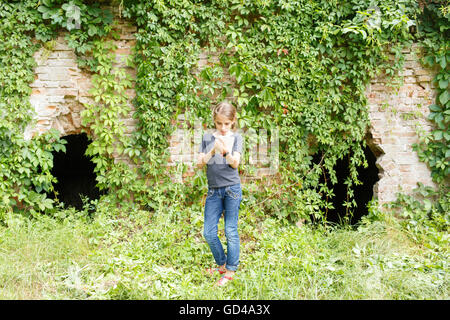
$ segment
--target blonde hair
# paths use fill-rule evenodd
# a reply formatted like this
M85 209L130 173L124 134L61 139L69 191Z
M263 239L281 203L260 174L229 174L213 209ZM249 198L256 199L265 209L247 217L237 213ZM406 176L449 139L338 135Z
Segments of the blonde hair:
M232 128L233 129L235 129L237 117L236 119L236 109L233 105L228 102L225 101L220 103L213 109L212 116L213 114L213 120L215 120L217 115L219 114L223 116L224 116L231 121L233 121Z

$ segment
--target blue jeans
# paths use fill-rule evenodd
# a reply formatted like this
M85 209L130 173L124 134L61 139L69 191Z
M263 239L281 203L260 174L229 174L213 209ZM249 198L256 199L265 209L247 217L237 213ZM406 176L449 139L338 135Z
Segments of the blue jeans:
M240 241L238 231L238 217L240 205L242 197L241 183L229 186L216 188L209 187L205 204L204 219L204 230L203 234L211 250L217 264L220 266L226 263L226 269L232 271L236 271L239 263ZM218 223L223 211L225 211L224 217L225 223L225 233L227 241L227 255L225 255L222 245L217 235L218 229Z

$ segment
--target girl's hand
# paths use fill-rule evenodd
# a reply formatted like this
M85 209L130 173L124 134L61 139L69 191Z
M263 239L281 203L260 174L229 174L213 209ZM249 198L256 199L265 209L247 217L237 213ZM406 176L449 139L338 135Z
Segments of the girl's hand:
M220 141L222 148L222 152L221 152L222 154L228 151L229 151L227 147L227 145L225 141L221 138L218 138L218 141Z
M221 154L223 153L224 145L222 141L218 139L216 139L214 146L214 148L215 152Z

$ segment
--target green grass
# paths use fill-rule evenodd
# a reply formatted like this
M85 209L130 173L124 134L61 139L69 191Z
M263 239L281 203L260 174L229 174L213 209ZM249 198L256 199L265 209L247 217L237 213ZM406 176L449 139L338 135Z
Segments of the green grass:
M375 221L364 223L358 228L340 227L333 228L287 225L269 217L259 216L241 209L240 223L241 247L241 264L234 281L224 288L212 288L217 279L206 276L203 270L213 264L213 258L202 236L202 213L193 209L178 210L166 208L157 214L135 210L119 214L105 208L97 211L91 219L81 214L77 217L73 211L61 211L59 219L45 217L29 219L14 215L6 219L8 225L0 227L0 299L449 299L448 262L448 241L442 241L439 250L432 249L423 242L416 242L394 217L380 214ZM220 223L220 236L223 240L223 222Z

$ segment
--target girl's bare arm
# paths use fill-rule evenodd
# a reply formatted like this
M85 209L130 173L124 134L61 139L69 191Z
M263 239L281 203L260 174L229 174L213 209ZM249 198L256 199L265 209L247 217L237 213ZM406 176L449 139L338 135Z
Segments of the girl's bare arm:
M213 157L216 150L217 148L217 152L222 153L225 149L224 150L225 147L221 140L216 140L216 142L213 148L207 153L200 153L198 157L197 163L197 167L199 168L203 168L206 163ZM233 168L237 168L239 166L240 160L240 153L235 151L233 154L229 153L226 157L226 160L229 165Z
M218 149L220 153L227 151L229 152L226 158L227 163L233 168L237 168L239 166L240 160L240 153L235 151L235 152L232 153L231 151L227 150L224 142L220 139L218 139L217 142L219 145Z
M209 151L209 152L205 154L206 153L200 153L198 156L197 163L197 167L199 168L203 168L213 156L215 152L215 150L214 148Z
M239 166L240 160L240 153L235 151L232 156L230 152L226 157L227 163L233 168L237 168Z

